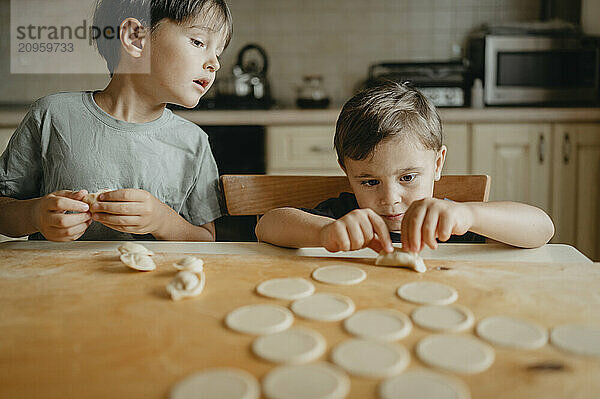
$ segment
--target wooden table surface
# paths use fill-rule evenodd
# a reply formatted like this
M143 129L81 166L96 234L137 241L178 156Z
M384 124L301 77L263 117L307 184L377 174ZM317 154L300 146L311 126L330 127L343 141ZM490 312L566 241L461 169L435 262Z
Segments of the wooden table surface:
M249 349L254 336L237 333L224 327L223 320L227 313L241 306L254 303L289 305L291 301L269 299L255 294L255 286L270 278L293 276L308 278L316 267L333 264L346 264L360 267L368 273L368 279L356 286L332 286L313 281L317 292L330 292L348 295L355 303L357 309L389 307L408 314L418 306L402 301L394 292L403 283L420 280L443 282L456 288L460 294L457 303L470 307L478 321L487 316L503 314L527 318L550 328L558 324L578 322L600 327L600 265L587 263L542 263L467 261L427 259L428 273L419 274L406 270L373 266L373 259L310 257L284 255L246 254L242 255L204 254L207 285L201 297L173 303L166 293L165 286L176 273L171 264L185 253L165 252L155 254L158 270L145 273L129 270L119 260L114 249L96 250L74 248L49 250L0 248L0 398L166 398L172 385L190 373L211 367L237 367L248 371L260 379L276 366L254 356ZM491 368L482 373L468 376L456 375L469 386L473 398L600 398L600 359L568 354L548 344L537 350L520 350L495 347L496 359ZM327 360L333 346L352 337L343 330L342 322L316 322L296 318L294 324L312 328L322 333L327 341L327 351L321 360ZM380 380L352 377L351 398L375 398ZM414 354L415 343L432 333L415 326L409 336L398 342L411 351L410 368L425 367ZM554 365L549 370L539 365ZM472 328L462 334L474 334Z

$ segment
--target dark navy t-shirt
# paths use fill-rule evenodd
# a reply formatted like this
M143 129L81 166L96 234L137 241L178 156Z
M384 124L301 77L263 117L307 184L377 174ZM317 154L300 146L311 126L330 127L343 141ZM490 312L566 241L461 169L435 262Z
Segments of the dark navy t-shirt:
M334 219L338 219L355 209L360 209L354 194L346 192L342 192L338 198L330 198L317 205L314 209L300 208L302 210L309 213ZM450 243L485 243L485 237L472 232L468 232L462 235L452 235L447 242ZM390 232L392 242L397 243L401 242L400 233Z

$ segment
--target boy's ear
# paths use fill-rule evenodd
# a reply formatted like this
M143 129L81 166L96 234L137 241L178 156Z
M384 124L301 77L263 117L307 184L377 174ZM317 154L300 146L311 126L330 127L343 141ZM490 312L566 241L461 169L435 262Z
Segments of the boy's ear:
M435 163L435 181L439 181L441 177L441 174L445 160L447 151L447 147L444 145L442 145L440 150L437 153Z
M128 54L135 58L140 58L143 50L147 42L147 31L140 21L134 18L127 18L120 24L120 39L123 47Z

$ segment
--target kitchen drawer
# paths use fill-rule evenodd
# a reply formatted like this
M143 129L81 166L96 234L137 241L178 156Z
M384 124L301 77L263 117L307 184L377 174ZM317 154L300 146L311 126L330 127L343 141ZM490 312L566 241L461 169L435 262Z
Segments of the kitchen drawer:
M333 146L334 126L324 125L322 126L284 126L268 127L267 132L267 174L343 174L337 162L337 156Z

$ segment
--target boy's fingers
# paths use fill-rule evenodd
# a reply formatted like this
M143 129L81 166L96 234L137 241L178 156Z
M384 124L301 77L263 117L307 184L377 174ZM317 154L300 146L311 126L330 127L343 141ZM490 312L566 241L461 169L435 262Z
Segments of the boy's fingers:
M408 221L407 230L409 235L408 239L409 251L414 252L418 252L422 246L421 235L421 231L423 223L426 213L426 208L420 208L413 212L412 218Z
M71 214L57 213L52 213L49 217L49 225L55 228L63 229L82 224L90 220L91 216L89 213L85 212L86 213L75 213Z
M93 219L100 222L104 224L110 224L124 226L134 226L139 225L140 221L140 216L115 215L109 214L107 213L97 212L93 214Z
M380 253L384 248L380 241L378 237L376 237L368 243L367 247L368 247L378 253Z
M452 234L453 226L452 222L451 222L450 218L446 217L440 217L440 219L438 225L438 236L440 240L444 242L448 240Z
M81 201L62 196L56 196L49 201L48 211L64 211L83 212L87 212L89 209L89 205Z
M143 207L141 203L137 202L97 202L92 206L91 210L96 213L97 212L119 215L138 216L142 215Z
M80 201L88 194L88 191L86 190L73 191L69 190L61 190L51 193L55 196L69 198Z
M369 213L369 219L374 229L376 235L382 246L381 250L382 249L386 250L386 252L393 252L393 247L392 242L388 228L384 221L380 216L373 212L374 213Z
M117 190L103 193L98 196L98 201L115 202L141 202L145 200L147 196L147 192L143 190L133 189L119 189Z
M430 248L434 249L437 247L437 243L435 239L437 228L439 216L438 212L430 208L427 213L424 219L421 231L422 233L422 243L427 244Z

